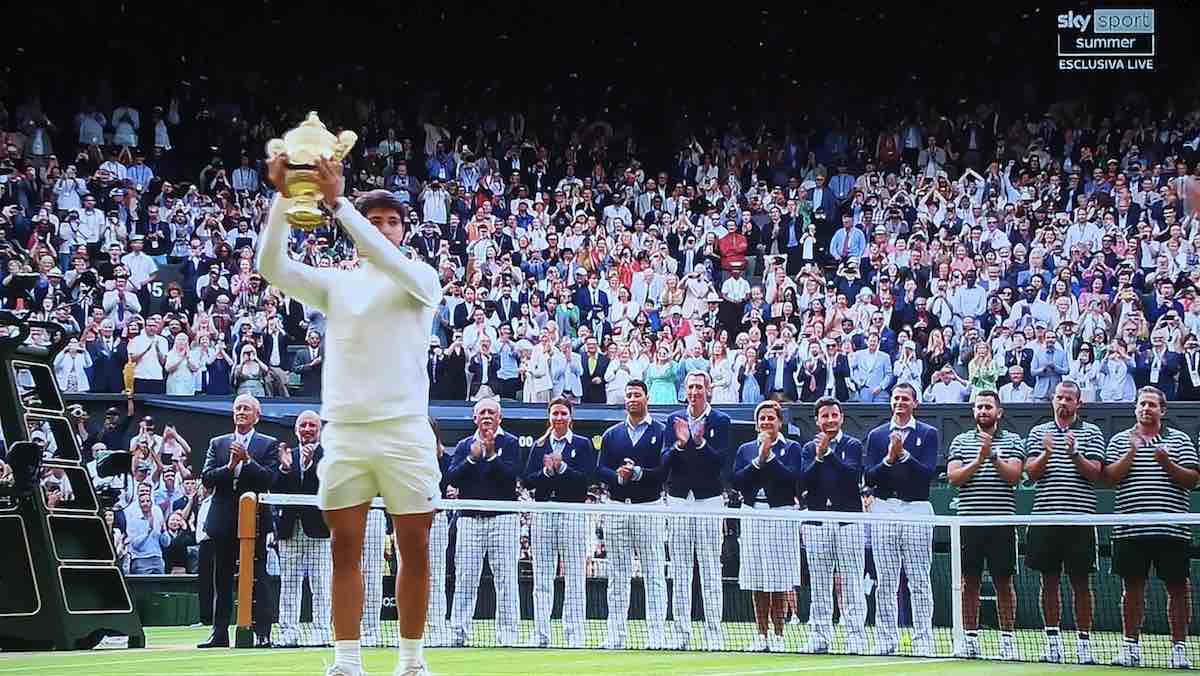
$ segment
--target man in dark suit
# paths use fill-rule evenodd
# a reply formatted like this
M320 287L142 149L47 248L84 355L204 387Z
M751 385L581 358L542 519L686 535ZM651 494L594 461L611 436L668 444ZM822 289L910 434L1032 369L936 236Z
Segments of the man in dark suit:
M332 644L330 585L331 562L330 533L319 510L314 507L280 507L275 508L276 540L279 548L281 586L279 615L281 647ZM279 443L279 469L272 492L287 494L317 495L319 484L317 469L324 456L324 450L320 443L321 420L317 411L305 410L298 415L295 424L297 443L295 448ZM302 636L299 627L303 582L307 578L312 596L312 633Z
M453 316L453 327L460 330L466 327L473 319L475 309L483 305L476 302L476 289L471 286L465 286L463 290L463 302L459 303L454 309Z
M510 282L504 281L501 286L500 295L494 303L495 307L495 316L501 325L509 324L513 318L519 313L519 303L514 299Z
M814 215L819 211L823 211L825 215L825 220L831 223L840 223L839 203L832 189L828 187L826 175L817 174L815 178L815 185L811 190L809 196Z
M902 565L908 580L913 624L912 650L918 655L934 655L932 622L933 598L930 574L933 527L922 524L906 524L899 520L907 514L933 514L929 500L930 482L936 472L939 448L939 434L936 428L917 420L914 414L919 400L916 390L907 382L893 387L890 400L893 417L868 433L863 462L865 484L874 490L873 512L894 515L894 520L873 525L872 534L874 562L878 577L876 621L876 652L883 655L895 654L899 647L897 594Z
M768 398L793 402L799 399L796 387L796 377L797 363L796 359L787 357L782 340L778 339L775 344L768 348L764 358L764 365L766 373L765 392Z
M1195 334L1190 334L1185 343L1185 351L1181 358L1181 367L1179 375L1178 398L1184 401L1195 401L1200 400L1200 343Z
M278 440L256 432L254 427L260 419L261 408L257 398L241 394L233 403L234 432L211 439L202 470L202 482L214 493L205 524L205 531L213 543L213 573L216 592L213 611L213 633L199 648L229 647L228 628L232 617L233 601L233 580L238 568L238 497L246 491L261 492L270 491L275 483L279 465ZM269 647L271 619L270 591L266 582L265 529L270 528L271 520L265 506L260 510L254 569L254 629L257 647Z
M1151 337L1151 348L1138 353L1135 360L1134 376L1137 387L1153 386L1163 391L1169 401L1175 398L1177 389L1176 380L1179 373L1184 367L1183 360L1179 354L1168 349L1165 330L1156 330Z
M421 258L433 265L440 246L440 239L436 224L431 221L426 221L422 226L420 233L412 239L411 244Z
M599 345L596 337L589 337L585 344L585 353L582 358L582 365L583 371L581 377L583 388L583 403L606 403L606 391L605 376L611 359L599 352Z
M1020 366L1024 371L1024 382L1030 382L1033 353L1031 348L1025 347L1025 338L1023 332L1014 332L1013 337L1013 347L1004 353L1004 374L1000 379L1001 384L1007 383L1009 370L1013 366Z
M202 240L193 237L190 242L189 254L180 267L181 283L187 298L195 298L196 284L199 279L206 274L214 260L204 255Z
M463 345L461 331L455 331L450 344L445 350L441 361L438 366L439 372L438 381L445 399L462 401L467 399L468 390L467 367L467 358L465 349Z
M467 253L467 235L466 228L462 226L458 215L450 215L447 224L444 229L442 238L448 241L450 253L459 259L460 264L465 265Z
M1129 232L1135 230L1140 219L1141 215L1141 206L1132 202L1127 193L1119 198L1114 215L1116 224L1121 232Z
M298 343L305 340L308 332L308 325L306 309L300 300L286 296L277 310L283 317L284 328L292 342Z
M1173 319L1177 320L1185 314L1181 303L1175 299L1175 286L1169 279L1156 280L1156 292L1144 295L1142 299L1142 306L1148 322L1151 327L1155 326L1161 316L1170 313L1174 313Z
M826 396L833 396L840 402L849 401L852 389L850 385L851 369L848 356L839 350L837 340L832 338L826 338L823 345L824 351L815 358L816 365L810 370L806 367L797 371L798 390L801 401L815 401Z
M491 398L498 397L499 387L499 377L498 372L500 364L499 356L491 353L491 338L485 335L479 341L479 352L471 358L468 367L470 399L474 401L484 398Z
M686 407L669 415L665 427L669 441L662 455L662 465L666 467L668 504L685 515L689 508L702 507L720 508L723 504L723 478L731 469L734 449L730 445L730 417L707 404L712 381L706 371L693 371L686 376L685 385ZM691 644L693 571L696 564L699 569L699 586L703 595L705 649L718 651L723 649L721 572L720 557L722 542L720 520L681 516L670 520L669 551L673 553L670 563L676 590L673 599L675 626L674 648L687 650Z
M581 315L588 317L594 308L599 308L606 318L609 310L609 300L607 294L598 288L599 276L593 272L588 275L587 285L576 290L574 298L576 304L580 309Z
M276 385L274 395L287 397L291 394L286 386L290 375L288 371L292 365L292 359L289 352L290 339L284 330L281 319L276 315L268 318L268 330L263 336L258 350L259 358L269 367Z
M431 337L426 368L430 388L429 399L434 400L446 400L447 384L445 377L445 352L441 346L440 341L435 337Z
M324 349L320 333L310 330L307 335L306 344L295 355L291 370L300 374L301 378L301 385L297 395L303 397L319 397L321 389Z
M1079 206L1078 199L1086 194L1085 190L1082 185L1081 175L1078 171L1074 171L1068 176L1066 185L1062 189L1057 204L1057 211L1072 213Z
M113 320L106 319L101 323L100 334L96 340L89 344L89 351L92 361L91 392L100 393L118 393L124 389L123 369L126 361L126 352L122 347L122 341L114 333Z

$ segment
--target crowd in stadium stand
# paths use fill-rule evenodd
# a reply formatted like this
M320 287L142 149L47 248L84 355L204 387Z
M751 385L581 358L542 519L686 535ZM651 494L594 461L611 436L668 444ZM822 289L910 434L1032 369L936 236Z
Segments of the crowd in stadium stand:
M998 388L1006 401L1046 400L1062 378L1079 382L1088 401L1131 401L1137 385L1157 384L1173 398L1200 399L1200 304L1194 303L1200 271L1200 178L1197 174L1200 111L1099 111L1063 103L1015 117L984 105L950 114L933 108L880 123L845 119L818 129L696 128L668 166L644 166L637 158L653 140L595 118L532 129L519 114L483 120L471 128L432 118L408 124L396 113L348 105L325 113L333 126L358 129L363 138L346 163L350 193L385 187L407 204L411 251L437 268L446 286L430 349L431 395L437 399L502 398L543 402L561 394L586 403L618 403L625 381L643 378L656 405L678 403L686 371L707 368L714 378L713 403L793 400L885 401L895 383L913 383L927 402L963 402L980 390ZM298 115L279 112L252 120L170 102L146 112L119 100L110 111L86 103L73 119L48 119L35 98L2 113L0 252L5 268L3 304L61 324L77 337L55 362L59 383L66 392L120 392L124 363L133 359L138 393L281 396L319 394L324 317L274 290L253 268L253 249L273 191L262 173L263 144L298 123ZM356 266L353 243L332 226L293 239L292 255L314 266ZM31 292L14 274L38 273ZM194 159L210 145L221 152L206 162Z

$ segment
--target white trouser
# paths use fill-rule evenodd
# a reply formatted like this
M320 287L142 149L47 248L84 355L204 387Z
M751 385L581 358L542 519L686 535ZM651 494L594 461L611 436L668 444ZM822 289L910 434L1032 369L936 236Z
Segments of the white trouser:
M864 541L862 525L857 523L840 526L835 522L802 525L810 579L811 595L810 626L815 635L827 645L832 643L833 587L835 567L842 580L841 594L842 624L846 627L849 638L865 643L866 602L863 590L864 562Z
M432 643L441 644L449 640L446 625L446 568L448 544L448 520L445 512L437 512L434 517L429 537L430 593L425 636Z
M380 629L380 620L383 597L384 556L386 543L386 516L382 510L371 508L368 512L361 569L364 581L364 604L360 630L362 645L372 647L383 645Z
M484 558L486 556L492 571L496 597L496 641L500 646L511 647L517 644L520 614L517 569L520 546L520 523L518 514L509 513L491 517L462 516L458 519L455 546L456 583L451 618L451 626L457 640L466 641L471 638L471 630Z
M623 647L625 643L632 577L633 551L637 552L645 593L646 618L648 629L648 645L657 648L663 647L667 600L665 573L665 520L658 514L647 514L632 516L609 515L606 519L605 535L608 567L607 592L607 642L615 647Z
M583 648L585 639L584 624L586 609L585 590L586 578L585 561L589 541L587 514L546 513L534 514L531 526L531 543L533 562L533 596L536 640L548 643L551 638L551 620L559 558L561 555L564 592L562 615L565 637L569 648Z
M723 646L721 623L723 602L720 557L722 542L722 520L718 517L670 517L669 549L673 583L673 610L676 642L681 646L690 645L691 635L692 581L693 560L698 562L704 609L704 637L709 650L720 650ZM674 510L683 511L698 507L714 508L724 506L721 495L701 500L668 498L668 503Z
M933 601L930 573L932 550L933 526L905 524L898 521L876 521L871 524L872 551L878 582L876 590L876 648L898 648L898 594L901 565L907 577L911 603L913 627L912 645L915 652L932 652L934 648L932 625ZM907 502L894 498L873 502L872 512L901 518L905 515L933 515L933 509L929 501Z
M279 610L280 636L281 645L323 645L332 643L330 591L332 562L329 538L308 538L297 519L293 538L277 541L279 551L281 586ZM312 616L313 634L302 641L298 627L301 609L303 582L307 576L312 598Z

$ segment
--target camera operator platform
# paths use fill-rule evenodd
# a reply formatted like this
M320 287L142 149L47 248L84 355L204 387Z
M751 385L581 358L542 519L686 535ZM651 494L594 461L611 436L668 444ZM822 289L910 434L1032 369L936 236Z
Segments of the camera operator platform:
M66 345L68 336L60 324L28 320L24 311L0 310L0 431L4 439L0 451L0 540L9 548L0 563L0 650L89 650L111 635L128 637L127 647L144 647L144 633L116 557L100 504L80 454L53 371L53 359ZM130 455L124 451L98 459L96 465L99 476L115 476L129 471Z

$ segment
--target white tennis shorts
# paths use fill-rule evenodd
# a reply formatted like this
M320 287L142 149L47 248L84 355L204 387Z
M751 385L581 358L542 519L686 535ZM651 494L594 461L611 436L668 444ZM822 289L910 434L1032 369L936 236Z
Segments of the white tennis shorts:
M317 469L319 481L318 502L322 510L344 509L369 502L381 495L390 514L411 514L433 512L440 493L439 485L441 474L436 454L436 440L426 416L406 416L368 423L327 423L322 432L322 444L325 454Z

